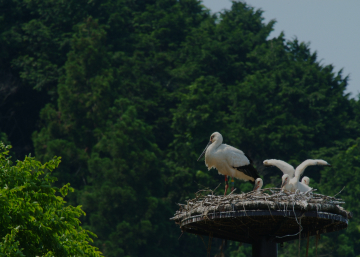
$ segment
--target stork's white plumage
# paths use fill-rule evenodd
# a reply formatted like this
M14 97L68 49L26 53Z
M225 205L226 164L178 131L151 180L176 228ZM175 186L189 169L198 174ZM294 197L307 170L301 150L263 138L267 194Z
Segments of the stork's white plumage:
M307 185L299 182L300 177L303 173L305 169L309 166L318 165L331 166L330 164L323 160L318 159L312 160L314 159L308 159L303 162L297 167L295 171L295 175L289 182L292 188L292 192L294 192L298 190L301 192L306 192L310 190L312 188Z
M282 183L281 188L282 190L291 192L292 188L291 184L290 186L289 183L291 178L290 178L289 174L284 174L282 177Z
M310 177L304 176L301 181L301 183L305 184L305 185L309 186L310 179L308 178Z
M295 170L293 166L289 164L284 161L275 159L271 159L267 160L264 160L263 163L266 166L275 166L280 169L283 173L284 174L282 177L282 183L281 188L286 191L291 191L292 187L289 183L291 179L295 176Z
M258 192L256 193L260 193L260 191L263 185L263 180L261 178L257 178L255 181L255 183L253 191Z
M251 161L242 151L226 144L222 144L223 140L222 135L218 132L214 132L211 136L208 144L198 159L198 162L205 154L205 163L209 170L212 168L216 168L219 174L234 177L241 180L247 181L254 182L259 176L255 168L252 166Z
M284 174L288 174L290 178L293 178L295 174L295 170L293 166L284 161L275 159L270 159L268 160L264 160L263 163L266 166L275 166L281 170Z
M262 163L266 166L275 166L279 168L284 174L282 178L282 188L287 191L294 192L298 190L301 192L306 192L310 190L309 183L309 178L306 177L308 182L306 183L300 183L299 181L300 177L303 173L307 166L318 165L332 166L323 160L317 160L308 159L303 162L294 170L293 166L281 160L271 159L270 160L266 160Z

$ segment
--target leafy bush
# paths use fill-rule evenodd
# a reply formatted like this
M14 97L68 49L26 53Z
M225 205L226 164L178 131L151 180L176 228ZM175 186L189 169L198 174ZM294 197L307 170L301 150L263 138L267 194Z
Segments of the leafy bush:
M59 189L51 185L57 179L51 176L51 172L59 165L61 157L55 157L51 160L43 164L31 157L25 157L25 161L17 161L15 166L8 155L9 150L12 146L6 146L0 141L0 235L2 239L0 243L0 256L101 256L102 254L94 247L89 244L93 240L89 237L96 235L80 227L79 217L86 214L81 210L81 206L74 207L65 205L64 197L73 190L68 184Z

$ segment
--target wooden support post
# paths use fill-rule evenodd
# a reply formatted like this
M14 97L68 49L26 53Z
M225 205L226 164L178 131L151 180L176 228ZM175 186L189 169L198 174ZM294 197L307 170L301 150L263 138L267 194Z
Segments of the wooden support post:
M308 257L309 242L310 232L311 231L308 231L307 238L306 254L306 257Z
M272 239L274 238L267 238L263 237L262 239L252 244L252 257L277 257L277 243Z
M211 251L211 245L212 241L213 233L210 233L209 236L209 240L207 252L207 257L210 257Z

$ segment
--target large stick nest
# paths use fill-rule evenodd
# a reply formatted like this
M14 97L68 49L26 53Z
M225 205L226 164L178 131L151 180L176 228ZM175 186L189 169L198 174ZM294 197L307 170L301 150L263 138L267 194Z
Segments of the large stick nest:
M314 189L305 193L287 193L278 188L269 188L267 189L263 189L258 192L251 191L247 193L235 194L235 190L228 195L215 195L213 190L201 190L196 193L196 198L188 200L186 204L178 204L180 207L171 220L177 221L177 223L186 218L198 215L204 215L205 217L210 213L231 211L278 210L284 211L291 210L326 212L340 215L348 219L352 217L351 213L340 206L346 203L341 199L335 198L341 191L333 197L314 193Z

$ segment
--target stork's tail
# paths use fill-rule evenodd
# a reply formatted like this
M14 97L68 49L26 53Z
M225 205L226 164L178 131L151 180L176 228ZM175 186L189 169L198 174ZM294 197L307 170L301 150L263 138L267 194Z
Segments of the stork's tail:
M242 172L248 176L253 178L255 180L249 180L250 183L254 184L256 179L260 177L257 171L253 166L252 164L249 164L244 166L233 168Z

